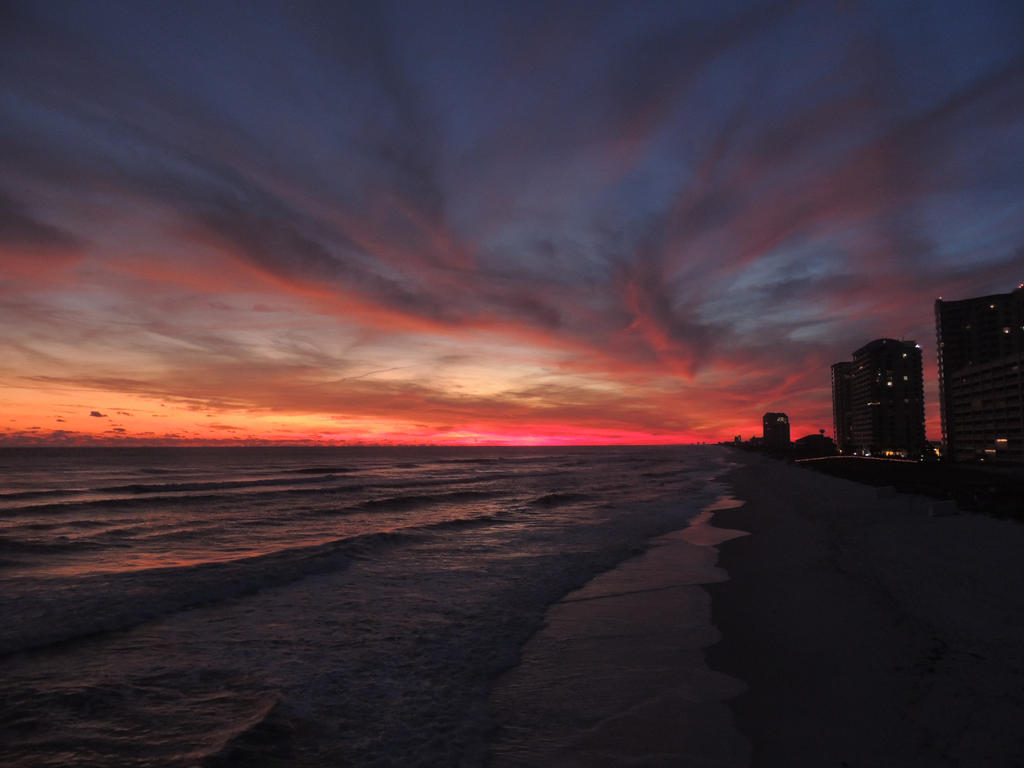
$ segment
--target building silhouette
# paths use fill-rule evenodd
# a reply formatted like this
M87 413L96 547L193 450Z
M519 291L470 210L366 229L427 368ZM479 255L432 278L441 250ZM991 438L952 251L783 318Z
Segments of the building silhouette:
M833 403L833 421L836 447L840 453L850 453L852 449L852 415L850 386L852 378L852 362L840 362L832 365L831 370L831 379Z
M1012 292L954 301L937 300L935 304L943 446L945 455L954 461L987 460L1003 463L1024 464L1024 333L1024 284Z
M836 444L832 439L824 435L824 429L817 434L810 434L797 439L793 441L793 448L796 455L802 458L808 458L832 456L836 454Z
M833 409L838 444L840 432L844 434L844 443L838 446L845 453L858 453L875 456L895 456L921 458L926 446L924 416L923 374L921 348L913 341L883 338L871 341L854 352L852 362L848 364L839 363L833 366Z
M764 444L769 447L782 448L789 447L790 443L790 426L787 414L779 412L768 412L763 415L763 436Z

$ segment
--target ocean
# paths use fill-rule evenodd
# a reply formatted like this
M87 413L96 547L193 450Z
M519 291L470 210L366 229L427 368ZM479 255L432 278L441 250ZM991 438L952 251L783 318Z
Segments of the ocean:
M488 761L488 743L499 724L488 707L488 696L499 676L517 663L519 649L541 625L546 608L603 571L642 551L651 538L680 528L725 492L714 479L730 466L726 451L713 447L491 448L352 448L101 448L0 450L0 764L7 766L481 766Z

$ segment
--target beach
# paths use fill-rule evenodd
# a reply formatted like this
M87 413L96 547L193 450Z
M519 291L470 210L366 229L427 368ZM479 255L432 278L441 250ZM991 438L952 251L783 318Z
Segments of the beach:
M744 506L716 514L715 524L752 532L722 545L719 565L729 573L729 581L709 586L715 622L723 639L709 650L710 666L744 679L748 690L731 701L740 728L753 745L754 765L890 765L1011 766L1024 764L1024 742L1019 725L1024 718L1024 526L979 515L932 515L934 501L832 478L772 460L751 457L725 479Z
M756 455L736 453L737 467L720 478L742 505L715 511L709 528L699 519L689 530L656 540L650 550L602 575L548 610L545 627L523 648L521 664L501 680L491 703L504 718L507 740L529 741L518 729L531 729L534 751L505 751L499 736L494 766L542 765L555 754L560 765L949 766L1020 766L1024 760L1024 577L1024 526L980 515L953 514L933 500L854 483ZM673 535L678 543L713 544L711 560L719 576L689 572L670 557ZM705 685L700 702L673 669L693 668L693 654L703 655L718 688ZM705 593L714 626L694 634L692 614L672 606L698 600ZM530 712L508 710L517 688L532 693ZM713 528L727 529L714 540Z

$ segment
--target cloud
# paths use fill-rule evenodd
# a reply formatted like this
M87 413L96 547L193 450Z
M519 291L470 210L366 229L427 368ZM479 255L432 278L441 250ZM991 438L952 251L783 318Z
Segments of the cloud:
M90 416L92 417L101 418L107 418L107 415L102 413L94 410L90 412Z
M77 251L82 244L79 238L56 226L42 222L29 214L25 206L15 200L4 191L0 189L0 247L11 247L33 249L41 249L49 251Z

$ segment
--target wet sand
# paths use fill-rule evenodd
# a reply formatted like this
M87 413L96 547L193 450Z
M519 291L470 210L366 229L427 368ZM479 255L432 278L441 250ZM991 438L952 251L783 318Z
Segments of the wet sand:
M935 501L837 479L761 457L738 456L745 464L724 479L747 505L717 514L714 524L748 530L752 535L723 544L719 562L731 580L709 586L714 620L724 637L707 652L711 667L745 680L749 689L730 702L740 728L752 744L754 766L1024 766L1024 596L1024 525L977 515L932 515Z
M749 748L724 701L743 690L742 682L707 668L703 650L720 637L711 623L710 599L703 585L726 577L715 565L718 554L713 546L742 533L709 527L707 512L687 528L655 539L648 550L591 580L548 610L544 627L523 647L520 664L503 676L491 698L491 708L502 726L491 747L493 768L639 766L740 768L749 764Z

